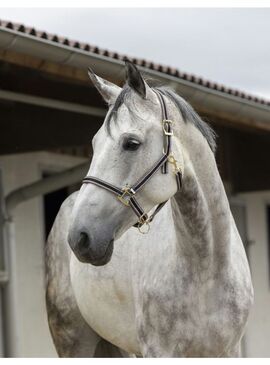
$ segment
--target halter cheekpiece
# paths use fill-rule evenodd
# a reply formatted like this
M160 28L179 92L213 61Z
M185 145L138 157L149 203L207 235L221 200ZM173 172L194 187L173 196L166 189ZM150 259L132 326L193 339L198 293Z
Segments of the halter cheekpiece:
M161 157L146 174L145 174L132 186L127 185L122 188L120 188L107 182L95 177L87 176L83 179L82 184L90 183L105 189L116 195L119 201L126 206L132 208L138 218L138 222L133 226L138 228L141 233L148 233L150 228L149 223L153 220L155 216L161 209L165 205L167 201L163 202L158 205L153 213L149 216L142 208L135 197L136 193L147 183L158 170L160 167L163 174L168 173L168 163L172 163L176 179L178 191L182 186L182 170L174 156L171 150L171 139L173 135L173 121L168 118L167 110L163 95L158 90L153 90L156 94L160 102L162 113L162 127L164 138L164 144L163 153ZM142 231L141 227L146 224L148 230Z

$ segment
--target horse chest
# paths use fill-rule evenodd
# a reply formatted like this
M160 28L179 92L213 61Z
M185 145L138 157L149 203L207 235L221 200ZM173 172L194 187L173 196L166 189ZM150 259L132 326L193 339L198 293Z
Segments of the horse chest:
M131 287L128 277L128 265L123 259L119 263L116 255L106 267L96 267L79 263L74 256L71 259L71 279L77 303L81 313L88 324L95 331L102 337L119 347L130 353L139 353L135 323L134 306Z
M213 286L212 290L208 289L203 289L192 275L182 275L182 277L175 271L172 275L168 274L161 277L157 271L152 270L151 285L141 285L142 290L138 290L138 300L142 309L141 315L138 321L138 334L141 346L144 356L156 357L165 356L169 357L192 356L202 356L211 357L220 354L224 354L224 348L228 347L234 333L238 331L242 324L243 318L239 317L240 305L236 299L230 298L228 293L223 290L219 289L219 285Z

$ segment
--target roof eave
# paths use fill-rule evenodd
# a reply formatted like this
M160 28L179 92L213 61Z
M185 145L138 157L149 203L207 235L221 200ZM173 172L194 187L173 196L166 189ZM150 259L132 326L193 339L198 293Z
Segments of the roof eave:
M138 66L144 73L159 80L163 83L173 87L177 92L191 103L198 111L218 117L229 121L235 125L270 131L270 106L259 103L229 94L197 84L191 81L186 80L154 70ZM119 77L124 74L123 65L123 61L91 52L39 38L12 30L0 27L0 49L13 51L35 57L58 64L86 70L88 66L92 66L96 73L102 76L119 82Z

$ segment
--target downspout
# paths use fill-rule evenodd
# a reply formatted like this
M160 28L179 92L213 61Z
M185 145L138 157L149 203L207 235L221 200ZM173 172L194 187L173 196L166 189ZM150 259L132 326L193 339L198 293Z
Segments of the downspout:
M17 328L18 318L17 307L21 301L18 297L16 276L13 268L16 268L16 239L15 234L14 211L17 205L32 198L57 190L64 187L81 181L86 172L89 167L89 161L77 166L20 188L15 190L8 194L4 201L3 224L3 247L5 260L4 275L0 277L2 299L3 326L1 329L1 337L5 339L4 353L2 354L6 357L20 357L20 345Z
M14 210L18 204L25 201L40 195L46 194L54 191L69 185L79 182L83 178L83 174L91 163L87 162L80 165L56 174L44 179L38 181L17 189L8 194L5 200L6 213L9 220L11 219Z
M4 313L3 306L4 294L3 296L4 287L7 282L7 278L6 261L7 263L6 253L4 249L4 197L3 192L2 173L0 168L0 357L4 357L5 353L5 339L4 332L5 334L4 327Z

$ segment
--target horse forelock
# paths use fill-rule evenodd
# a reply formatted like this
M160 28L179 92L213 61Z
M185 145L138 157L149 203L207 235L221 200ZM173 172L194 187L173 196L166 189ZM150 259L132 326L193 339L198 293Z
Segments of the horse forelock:
M117 122L117 118L116 118L119 108L124 104L127 97L131 95L131 93L132 89L127 85L129 84L125 84L122 89L122 90L118 96L114 104L108 113L105 122L105 127L108 134L111 135L111 124L113 120L116 124Z

